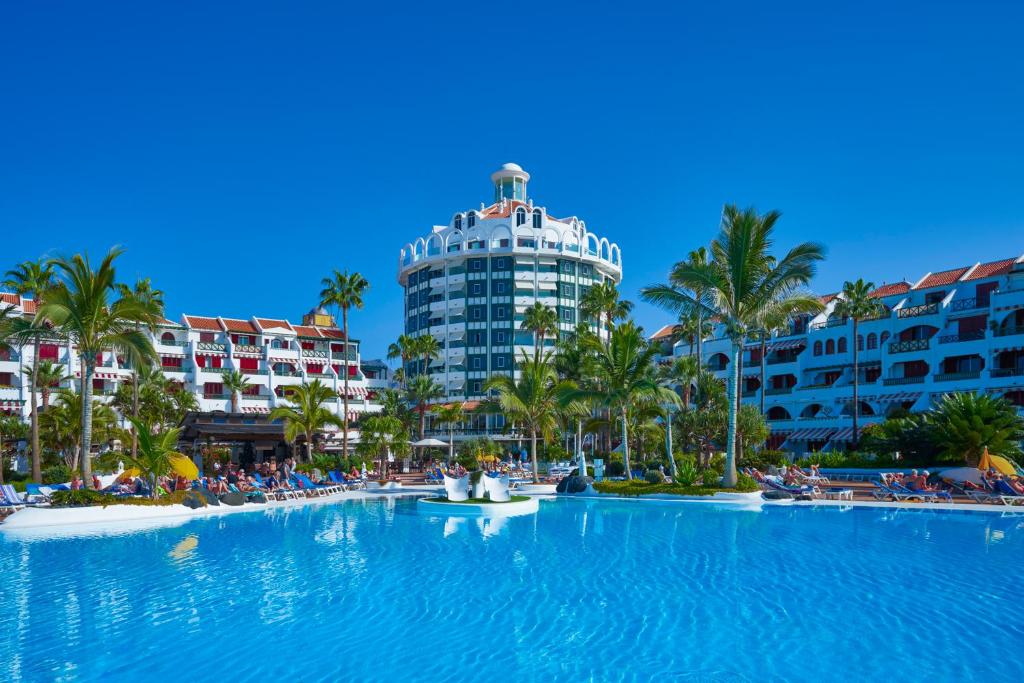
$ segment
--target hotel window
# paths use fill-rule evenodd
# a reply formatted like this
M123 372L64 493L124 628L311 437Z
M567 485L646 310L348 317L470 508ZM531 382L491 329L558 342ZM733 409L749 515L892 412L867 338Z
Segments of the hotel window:
M496 331L495 336L494 343L499 345L506 343L506 333L503 331Z
M869 333L867 337L866 346L868 350L876 349L878 345L877 337L875 333Z
M847 352L847 339L844 337L838 340L838 344L837 351L839 353L843 353Z
M472 363L471 367L475 370L482 369L483 365L482 358L478 357L474 357L471 362Z
M456 215L454 219L454 228L457 230L461 229L462 222L461 215Z
M475 226L476 218L476 213L470 212L467 216L467 228L471 228Z
M470 289L472 295L478 295L482 293L482 283L472 283Z
M890 336L888 332L882 332L880 336L880 340L879 341L881 345L884 345L887 340Z
M526 220L526 213L524 209L520 207L516 211L516 219L515 223L517 227L525 224Z
M857 335L856 343L858 351L864 351L864 339L863 335Z
M534 210L533 215L533 227L536 229L540 229L542 226L542 216L540 210Z
M480 320L482 316L481 313L481 309L478 307L474 307L471 313L471 318L474 320Z
M506 267L506 259L503 257L495 259L495 270L504 270Z
M499 368L504 368L505 366L505 357L499 355L496 359L496 367Z
M470 383L470 385L472 394L482 394L482 381L474 381Z
M815 341L813 347L813 356L822 356L822 343L819 341Z
M475 271L481 271L483 263L480 259L474 259L470 261L470 270Z
M502 281L495 283L495 292L498 294L504 294L506 290L506 283Z
M505 306L498 306L496 309L496 316L498 320L507 318L507 312Z
M830 355L835 353L835 341L830 339L825 342L825 354Z

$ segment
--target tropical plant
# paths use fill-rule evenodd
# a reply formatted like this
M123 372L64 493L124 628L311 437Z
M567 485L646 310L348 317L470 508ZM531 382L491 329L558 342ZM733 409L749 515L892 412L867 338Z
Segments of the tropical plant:
M286 397L290 405L275 407L268 416L269 421L283 420L285 427L285 439L293 444L300 434L305 435L307 460L311 459L314 435L329 425L345 428L346 421L324 406L338 396L333 390L316 378L313 382L293 387L287 392Z
M806 313L815 314L823 310L824 306L817 298L806 296L795 296L779 302L777 305L765 308L755 317L756 321L752 330L758 337L760 343L759 356L761 389L759 393L759 409L762 415L765 413L766 384L767 375L766 370L767 341L775 333L786 328L790 320L795 316ZM737 401L741 397L737 393Z
M378 459L379 463L378 471L383 477L387 476L388 452L397 459L409 453L408 431L398 418L384 415L371 415L360 422L360 440L356 450L362 456Z
M736 431L737 435L737 462L742 461L747 450L763 444L769 437L770 431L766 421L759 409L751 405L741 405L737 413Z
M396 341L390 344L387 350L387 359L390 360L400 359L401 363L402 379L401 383L403 386L408 363L416 354L416 338L406 334L401 334Z
M231 409L232 414L240 411L239 407L240 395L250 384L249 379L247 375L237 370L228 370L222 374L222 384L224 388L230 395Z
M449 434L449 462L452 458L454 449L454 430L456 426L464 422L464 403L456 401L448 404L436 405L431 409L435 415L434 419L436 423L448 426Z
M606 329L609 333L614 327L615 321L628 317L633 307L631 302L620 299L618 288L612 280L607 280L591 287L581 298L579 304L581 312L585 317L599 320L603 319Z
M857 450L859 442L858 420L859 410L859 365L858 326L861 321L877 316L884 311L884 305L870 294L874 288L873 283L859 279L854 282L846 281L834 310L835 314L853 320L851 344L853 356L852 411L852 438L851 449Z
M560 416L565 413L582 415L586 411L577 396L578 390L576 383L559 379L551 362L551 353L546 353L538 359L531 359L524 350L519 365L519 379L509 375L493 375L484 383L484 390L497 392L492 405L505 415L506 419L516 423L530 435L533 482L539 483L537 452L538 436L545 444L552 439Z
M81 420L81 463L83 478L87 486L92 486L90 453L93 439L92 428L92 387L98 355L105 350L115 348L124 352L134 366L156 357L150 338L135 327L136 323L147 325L159 317L159 312L151 305L133 298L121 298L111 302L110 297L116 288L114 261L123 251L114 247L94 271L87 255L79 255L54 261L62 280L48 292L38 308L37 319L50 321L77 346L80 358L83 396Z
M7 415L0 413L0 484L5 483L4 474L7 469L7 458L5 452L5 441L13 442L18 439L23 438L28 430L26 426L19 417L12 415Z
M430 361L439 357L442 349L437 339L431 334L424 334L416 338L414 346L416 354L422 358L422 368L419 375L429 375L430 371L429 367Z
M555 310L537 300L533 305L525 310L520 329L532 332L535 338L535 360L539 359L546 336L558 336L558 316Z
M73 378L65 372L64 366L48 361L39 361L29 368L23 368L23 373L29 377L30 381L34 381L40 393L43 412L49 407L50 397L54 389L59 388L62 382Z
M343 363L343 453L348 456L348 415L349 387L348 354L349 342L348 313L351 308L360 309L364 307L363 296L369 285L368 281L359 273L340 272L335 270L332 277L323 279L322 284L324 288L320 294L322 305L334 305L340 310L342 319L342 330L345 347L345 359Z
M83 411L81 393L68 388L60 388L55 391L53 404L40 415L40 431L42 444L52 452L59 454L70 469L77 470L80 465L79 461L83 436L85 431L81 429L81 418ZM117 419L115 411L108 405L94 399L89 413L90 417L89 432L97 442L106 442L115 434ZM89 480L91 484L91 469Z
M774 211L760 216L753 208L741 210L731 204L723 209L721 232L711 244L712 261L704 264L683 262L674 269L673 276L679 285L691 291L700 288L708 292L714 302L712 307L721 318L731 343L731 374L728 387L729 396L724 487L734 486L737 480L736 460L737 415L740 396L740 363L744 340L768 313L779 310L788 311L819 304L816 298L801 291L815 275L817 262L823 258L822 246L810 242L799 244L778 260L769 253L773 245L773 230L781 214Z
M398 418L406 428L407 430L411 428L412 420L412 416L407 402L401 391L389 388L379 391L377 399L381 406L381 413L385 415Z
M408 381L406 388L406 397L418 415L418 440L423 440L425 433L425 415L430 402L443 397L444 389L427 374L417 375Z
M153 288L150 278L140 278L133 287L123 284L118 284L117 289L119 296L124 299L133 299L153 312L147 326L151 333L155 332L157 323L163 315L164 309L163 291ZM130 415L137 420L139 416L139 385L138 376L140 365L132 362L132 371L133 381L131 385L133 393L133 400L130 408ZM133 427L131 437L131 452L133 457L137 454L138 440ZM136 321L135 325L136 329L142 329L142 321Z
M580 397L594 404L607 408L611 419L618 418L620 422L623 447L623 458L627 477L632 478L629 457L628 409L643 404L656 407L662 404L679 405L679 399L675 392L659 384L655 375L654 360L659 351L644 338L643 330L629 321L611 330L608 346L597 345L594 351L595 374L603 379L599 388L581 391Z
M680 321L674 333L691 340L691 356L693 351L693 341L696 341L696 354L698 363L703 368L702 342L711 330L707 321L709 316L716 314L712 289L705 283L692 281L686 277L686 273L707 268L709 264L707 248L701 247L688 254L686 259L676 263L669 274L668 283L651 285L641 289L641 298L645 301L659 306L677 315Z
M127 468L137 470L140 477L148 482L152 498L156 498L158 494L157 479L171 473L176 460L189 460L187 456L176 450L181 429L175 428L159 433L152 432L149 425L135 418L127 418L133 425L133 433L138 437L138 447L135 454L122 454Z
M149 425L151 429L164 430L180 423L187 413L198 409L198 402L193 393L184 390L180 384L168 380L159 367L152 365L144 365L128 380L119 384L110 403L123 415L130 415L134 408L140 419Z
M37 316L35 320L21 318L12 322L12 334L22 340L30 340L33 347L33 363L30 377L31 399L31 457L32 477L34 481L39 481L41 476L41 459L37 391L39 379L36 373L39 363L39 354L41 339L47 331L45 321ZM3 285L21 296L33 298L38 306L45 293L53 286L54 280L53 266L47 259L36 261L26 261L6 273Z
M1018 415L1016 407L1004 398L975 393L945 394L938 404L926 414L925 421L934 431L935 440L945 458L954 461L962 459L970 466L976 467L985 449L995 454L1010 458L1017 458L1022 454L1020 444L1024 437L1024 419Z

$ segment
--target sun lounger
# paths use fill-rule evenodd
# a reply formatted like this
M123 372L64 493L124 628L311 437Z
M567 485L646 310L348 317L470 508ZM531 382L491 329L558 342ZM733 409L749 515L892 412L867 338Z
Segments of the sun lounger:
M820 491L816 486L810 485L802 485L798 487L787 486L782 480L777 477L770 476L766 476L763 483L772 489L789 493L793 495L820 495Z
M366 489L366 484L365 480L361 478L357 479L351 479L347 478L335 471L330 471L328 474L329 479L336 484L337 484L347 490Z
M34 503L30 503L17 492L11 484L0 485L0 507L19 509L28 505L34 505Z
M1024 504L1024 496L1013 489L1008 482L1002 479L998 479L993 483L994 491L990 498L994 503L996 499L1004 505L1013 505Z
M332 495L341 492L341 487L333 484L329 485L321 484L316 484L305 475L301 473L295 473L293 476L305 487L308 489L318 490L323 492L323 495Z

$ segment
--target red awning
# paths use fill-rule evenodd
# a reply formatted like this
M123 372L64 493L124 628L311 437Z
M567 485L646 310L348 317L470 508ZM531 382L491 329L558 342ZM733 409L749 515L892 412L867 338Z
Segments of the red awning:
M807 428L799 429L790 434L787 440L794 441L814 441L825 440L837 430L833 427L818 427L814 428Z

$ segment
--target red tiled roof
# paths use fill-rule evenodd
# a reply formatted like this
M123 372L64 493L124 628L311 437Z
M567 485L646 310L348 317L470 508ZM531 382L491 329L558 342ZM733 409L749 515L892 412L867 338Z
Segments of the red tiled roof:
M183 315L186 326L195 329L214 331L221 331L221 327L217 320L214 318L195 316Z
M675 329L675 324L668 324L660 328L655 334L651 336L651 340L656 340L661 339L668 338L672 336Z
M979 265L964 281L970 281L983 278L1006 274L1015 262L1015 258L991 262Z
M823 295L819 297L822 304L828 304L836 297L838 293L832 293L830 294Z
M221 318L225 330L231 332L241 332L253 334L257 334L258 332L257 328L250 322L245 320L226 318Z
M20 305L20 301L21 297L17 294L5 292L0 292L0 302L9 305Z
M22 305L24 312L28 314L32 314L36 313L37 309L36 301L29 299L22 299Z
M874 298L880 298L905 293L910 290L911 284L904 281L888 284L884 284L874 290L869 295Z
M322 337L317 328L311 326L295 325L292 327L299 336L310 337Z
M529 208L527 204L521 201L516 200L512 200L505 203L504 206L499 202L485 208L479 212L482 218L505 218L510 216L517 207Z
M292 329L291 324L286 320L262 318L255 318L260 327L265 329L270 328L279 328Z
M913 289L923 289L947 285L954 283L967 271L969 267L962 267L954 269L933 273L927 277L918 285Z
M335 328L317 328L323 337L338 339L344 339L344 334L341 329Z

